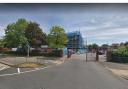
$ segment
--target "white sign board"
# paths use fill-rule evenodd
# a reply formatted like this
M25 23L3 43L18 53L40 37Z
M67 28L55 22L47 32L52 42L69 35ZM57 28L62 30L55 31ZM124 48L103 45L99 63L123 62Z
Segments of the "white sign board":
M41 45L41 48L48 48L48 45Z
M12 51L16 51L18 49L16 48L12 48Z

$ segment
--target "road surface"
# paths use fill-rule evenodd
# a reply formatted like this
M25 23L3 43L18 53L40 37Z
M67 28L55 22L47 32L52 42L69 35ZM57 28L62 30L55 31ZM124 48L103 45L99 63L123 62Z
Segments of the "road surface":
M60 65L40 70L39 70L32 72L15 75L7 76L1 76L0 79L0 89L128 89L127 84L126 86L126 81L114 75L100 64L96 62L87 62L83 59L75 59L73 60L67 61L64 63Z

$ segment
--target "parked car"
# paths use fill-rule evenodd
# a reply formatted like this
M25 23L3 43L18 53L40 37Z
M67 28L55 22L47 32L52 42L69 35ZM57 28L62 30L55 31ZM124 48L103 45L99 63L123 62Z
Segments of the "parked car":
M102 51L98 51L98 55L103 55L105 53Z

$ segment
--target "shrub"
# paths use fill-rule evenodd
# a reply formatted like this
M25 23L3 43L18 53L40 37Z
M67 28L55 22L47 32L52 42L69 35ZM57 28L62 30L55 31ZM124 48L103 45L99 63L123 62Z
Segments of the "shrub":
M128 57L128 46L122 46L112 52L112 56L124 57Z
M41 52L41 50L33 50L31 51L30 51L29 55L32 56L40 56L53 57L62 57L63 55L63 50L54 50L51 52L46 53L48 52ZM25 49L19 49L16 51L6 51L3 53L16 56L27 56L27 53Z
M63 55L63 50L53 50L52 52L48 53L42 53L43 56L50 57L62 57Z

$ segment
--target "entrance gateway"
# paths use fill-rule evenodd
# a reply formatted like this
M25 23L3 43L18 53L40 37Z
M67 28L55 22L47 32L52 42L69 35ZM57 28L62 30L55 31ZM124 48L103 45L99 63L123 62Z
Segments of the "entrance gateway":
M86 50L88 49L84 48L68 48L67 50L67 54L68 56L68 52L72 52L72 54L81 55L83 56L84 54L84 60L89 61L87 62L92 61L98 61L99 58L98 53L99 52L90 52Z

